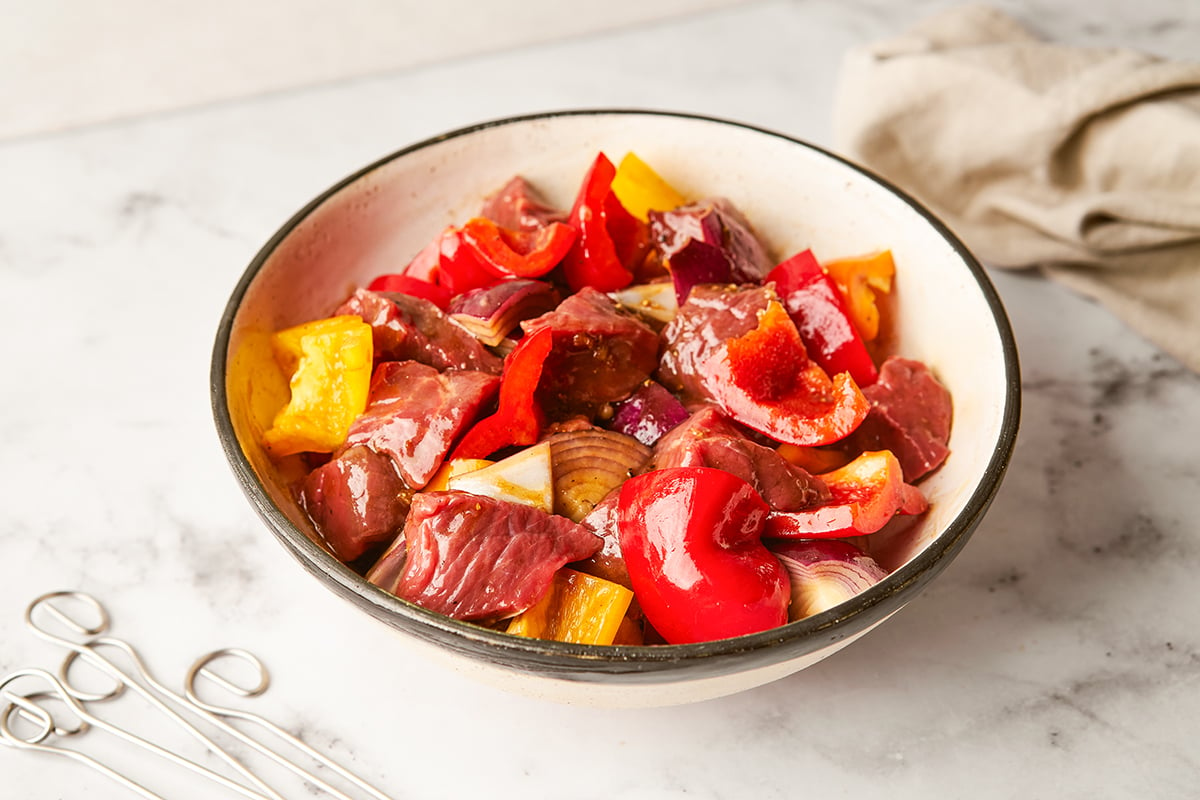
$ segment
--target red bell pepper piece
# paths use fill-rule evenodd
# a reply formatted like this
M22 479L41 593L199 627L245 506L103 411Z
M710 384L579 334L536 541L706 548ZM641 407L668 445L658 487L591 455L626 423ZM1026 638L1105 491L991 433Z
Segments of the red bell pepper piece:
M834 282L825 272L810 250L803 250L775 267L763 281L774 282L778 295L795 323L810 357L830 375L848 372L859 386L872 385L877 378L877 370Z
M585 177L568 218L568 222L579 234L562 264L565 277L573 292L589 286L605 292L623 288L633 280L632 261L640 251L636 244L638 236L647 237L643 223L628 213L613 194L611 184L617 169L603 153L599 153Z
M376 292L390 292L399 293L428 300L438 306L441 310L446 311L449 305L451 298L450 292L444 287L406 274L385 274L376 277L368 284L367 289Z
M900 463L889 450L865 452L845 466L818 476L828 487L832 496L829 502L816 508L793 512L772 512L767 520L765 536L772 538L844 538L873 533L879 530L897 514L915 515L925 512L928 503L919 488L905 483Z
M614 246L614 251L620 264L632 273L636 273L636 268L642 263L650 247L651 240L649 225L628 211L622 204L616 194L610 191L605 200L606 228Z
M465 240L462 230L458 228L449 228L438 238L439 256L437 271L437 283L455 296L477 288L483 288L491 286L498 282L499 278L474 248L469 246Z
M704 467L658 469L627 480L619 491L618 526L621 549L636 598L649 623L670 643L687 643L720 639L766 630L787 623L791 585L785 568L759 539L770 507L748 483L726 471Z
M495 284L497 277L483 265L473 249L464 246L460 230L449 226L417 254L399 274L408 278L437 286L441 290L437 293L450 297L472 289Z
M450 455L450 459L467 458L484 458L507 446L532 444L536 442L543 423L543 413L534 396L544 365L553 343L553 331L548 326L527 335L505 359L499 391L498 407L495 413L478 421L464 436Z
M545 275L561 262L576 238L576 230L565 223L551 223L533 231L513 231L501 227L489 219L478 217L457 228L448 228L416 256L400 275L437 286L437 291L410 285L408 293L429 298L445 310L451 297L478 288L485 288L511 277L537 278Z
M443 233L434 239L413 258L400 274L429 283L437 284L440 267L440 250Z
M525 278L538 278L548 273L561 262L575 241L576 233L574 228L564 223L553 222L533 230L509 230L484 217L475 217L461 227L461 236L464 243L473 249L485 267L491 268L498 277L515 276Z
M725 412L741 423L765 434L779 442L803 446L828 444L844 438L859 425L869 412L870 404L849 375L841 372L831 380L820 366L809 360L795 325L779 303L772 301L760 316L758 326L742 336L730 340L706 361L702 374L703 385L709 394Z

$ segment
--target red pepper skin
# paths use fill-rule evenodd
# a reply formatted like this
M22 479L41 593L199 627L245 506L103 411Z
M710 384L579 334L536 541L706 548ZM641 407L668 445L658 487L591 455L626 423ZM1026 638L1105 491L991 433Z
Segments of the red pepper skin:
M803 250L775 267L763 281L774 282L778 295L794 321L810 357L831 376L847 371L859 386L869 386L877 380L877 370L834 282L825 272L810 250Z
M818 476L828 487L832 496L830 502L818 507L795 512L772 512L767 520L765 536L769 538L845 538L873 533L881 529L897 514L913 515L922 513L928 508L928 502L917 487L905 483L899 462L889 450L864 452L846 466Z
M450 455L450 459L463 458L484 458L507 446L532 444L536 442L542 426L544 415L534 396L544 365L553 343L553 332L548 326L526 336L505 359L499 391L498 407L495 413L478 421L463 437Z
M499 278L495 272L474 249L466 243L461 228L448 228L438 239L439 255L437 273L437 283L448 291L452 297L477 288L483 288L491 286L498 282Z
M729 363L718 354L706 364L704 382L710 393L724 411L739 422L768 436L778 442L801 446L818 446L837 442L855 430L869 411L870 405L849 375L843 372L831 380L818 365L812 364L796 375L795 388L789 395L773 400L756 400L726 376L730 373Z
M607 231L613 242L614 249L618 262L632 273L636 272L637 267L643 262L650 248L651 242L649 225L625 209L616 195L610 191L604 202Z
M568 223L579 234L562 264L564 276L573 292L589 286L605 292L620 289L632 282L633 274L623 257L630 258L633 248L627 245L619 252L610 227L610 213L616 215L615 226L623 231L629 224L629 220L638 221L626 212L623 217L613 210L614 205L624 211L612 194L611 184L617 169L603 153L599 153L585 177L568 218ZM628 238L628 233L623 233L622 239Z
M448 309L451 296L446 288L430 282L405 274L386 274L375 277L368 285L366 289L376 292L388 292L399 293L428 300L436 305L444 312Z
M840 440L857 428L869 412L870 404L849 375L841 372L831 380L820 366L809 359L795 325L779 303L771 302L759 318L758 326L742 336L729 340L706 361L702 373L702 383L706 391L724 411L739 422L780 442L800 446L816 446Z
M443 234L434 239L413 258L400 274L429 283L437 284L440 267L440 247Z
M537 278L547 274L559 264L571 248L576 238L576 229L564 223L553 222L531 231L520 231L505 229L488 218L476 217L464 224L460 230L462 241L475 252L482 264L493 271L498 278L508 277Z
M620 491L618 507L619 539L633 590L647 619L666 641L674 644L716 640L774 628L787 623L791 584L784 566L760 541L769 506L747 482L727 472L705 466L655 470L625 481Z

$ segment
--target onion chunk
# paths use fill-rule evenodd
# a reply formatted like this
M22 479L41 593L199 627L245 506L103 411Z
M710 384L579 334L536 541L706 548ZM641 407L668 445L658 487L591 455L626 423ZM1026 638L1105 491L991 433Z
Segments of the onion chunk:
M789 619L795 621L823 612L853 597L888 575L870 556L847 542L839 540L805 540L800 541L772 542L771 548L787 570L791 579L791 600L789 608Z

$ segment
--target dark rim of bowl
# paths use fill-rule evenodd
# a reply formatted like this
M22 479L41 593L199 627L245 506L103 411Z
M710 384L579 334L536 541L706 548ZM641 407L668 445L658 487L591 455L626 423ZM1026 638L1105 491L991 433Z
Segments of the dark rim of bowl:
M1019 360L1010 323L999 297L983 267L944 223L908 194L885 179L839 155L794 137L740 122L692 113L635 109L574 109L526 114L487 121L434 136L394 152L353 173L312 200L283 225L257 253L236 286L222 315L214 345L210 377L210 391L216 428L227 459L250 503L287 550L334 592L388 625L457 653L501 667L564 680L637 684L712 677L801 657L863 631L894 612L948 564L980 522L1000 486L1016 440L1020 414ZM733 127L789 142L834 160L872 180L906 203L950 244L970 270L991 311L1001 343L1007 379L1002 422L993 453L980 482L960 513L922 552L874 586L829 611L771 630L718 641L679 645L615 646L580 645L519 637L442 616L372 586L297 529L270 498L239 445L228 410L225 380L229 342L238 308L251 283L279 243L321 204L350 184L386 164L415 151L492 128L560 117L625 115L674 118Z

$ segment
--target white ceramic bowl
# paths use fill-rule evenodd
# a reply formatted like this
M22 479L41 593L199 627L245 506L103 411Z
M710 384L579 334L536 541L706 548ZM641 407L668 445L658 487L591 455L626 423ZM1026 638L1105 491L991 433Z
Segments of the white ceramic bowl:
M513 691L573 703L626 707L683 703L730 694L791 674L836 652L899 610L954 558L983 517L1000 483L1014 444L1019 418L1018 362L1012 333L998 297L980 265L942 224L899 189L824 150L782 135L727 121L661 112L600 110L549 113L483 123L417 143L362 169L313 200L284 225L255 257L232 294L219 328L212 361L211 392L217 429L232 468L248 498L279 541L319 582L454 668ZM258 441L280 401L257 383L257 363L267 357L270 332L328 314L354 287L403 265L444 227L472 217L483 198L515 174L524 175L560 207L568 207L590 161L601 149L615 159L633 150L687 196L726 195L741 209L779 258L810 246L821 259L891 248L897 264L898 353L927 362L953 394L954 418L949 460L922 485L932 506L912 536L881 549L893 570L886 579L852 599L821 614L762 633L704 644L610 648L525 639L452 620L396 598L363 580L317 544L314 528L287 489L287 479L265 455Z

